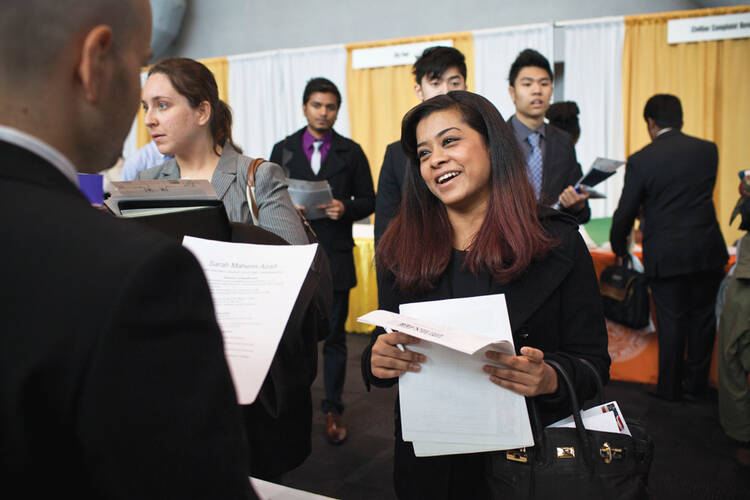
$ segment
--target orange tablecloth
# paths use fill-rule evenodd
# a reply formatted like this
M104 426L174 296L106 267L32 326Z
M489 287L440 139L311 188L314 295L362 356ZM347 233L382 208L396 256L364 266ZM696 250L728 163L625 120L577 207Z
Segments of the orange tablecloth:
M658 379L658 331L651 331L647 328L642 330L634 330L608 320L607 325L609 340L608 348L612 361L610 372L611 379L652 384L656 384ZM615 257L611 251L604 251L593 249L591 253L597 277L604 268L614 263ZM715 341L709 379L709 383L716 387L717 381L717 350ZM654 307L652 302L651 312L653 324L656 324ZM727 269L734 262L735 257L731 256ZM641 257L640 252L635 252L637 256Z

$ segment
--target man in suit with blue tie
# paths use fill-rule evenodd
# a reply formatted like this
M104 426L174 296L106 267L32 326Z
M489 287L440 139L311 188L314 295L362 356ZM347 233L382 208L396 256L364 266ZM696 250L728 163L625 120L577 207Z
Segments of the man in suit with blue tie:
M77 173L95 173L111 166L119 156L140 99L140 69L150 59L151 15L148 0L4 0L0 5L0 232L1 238L0 303L0 478L5 498L43 499L72 496L78 499L132 498L239 499L255 498L247 477L247 450L239 410L207 284L198 262L188 251L166 237L131 221L121 220L93 208L79 189Z
M527 163L527 173L540 203L551 206L557 202L561 204L561 210L574 216L580 225L587 222L591 214L585 191L577 192L573 186L582 177L582 170L577 161L573 143L569 135L544 121L545 115L549 107L553 89L553 74L548 60L540 53L532 49L525 49L518 56L511 66L509 74L509 92L517 111L508 121L514 132L523 156Z
M338 134L333 129L341 103L341 95L335 84L324 78L313 78L307 83L303 95L303 109L308 125L274 145L270 160L285 168L290 178L313 181L326 180L331 187L333 198L331 203L318 207L325 211L326 218L314 220L310 223L329 259L334 287L331 316L331 331L324 343L323 355L325 398L322 402L322 410L326 416L326 435L331 444L340 444L347 438L347 431L342 418L344 407L342 399L347 354L345 324L348 312L349 292L356 284L353 250L352 222L368 216L375 210L375 197L369 164L360 146L353 141Z

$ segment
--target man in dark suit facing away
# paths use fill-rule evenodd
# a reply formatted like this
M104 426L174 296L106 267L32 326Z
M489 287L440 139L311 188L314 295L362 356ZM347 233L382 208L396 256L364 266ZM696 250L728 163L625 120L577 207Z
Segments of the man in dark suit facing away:
M582 170L577 161L573 142L568 134L548 123L544 122L545 115L549 107L553 89L553 74L548 60L540 53L532 49L525 49L517 57L511 66L509 73L509 92L517 112L507 121L513 130L527 165L527 173L540 203L550 206L559 201L562 210L574 216L580 225L587 222L591 216L587 193L576 191L573 186L582 177Z
M357 143L336 133L333 129L341 103L341 95L335 84L324 78L313 78L307 83L303 95L303 109L308 125L274 145L270 160L285 168L290 178L314 181L326 180L330 185L333 196L332 203L318 207L326 211L326 218L314 220L310 223L329 259L334 288L331 316L331 331L324 343L323 355L325 398L322 402L322 410L326 416L326 434L330 443L339 444L346 439L347 431L342 418L344 407L342 400L347 355L345 324L348 312L349 292L356 284L353 250L352 222L369 216L374 211L375 197L368 161L361 148Z
M453 90L466 90L466 76L467 72L464 54L452 47L436 46L427 48L415 62L412 71L415 77L414 93L421 102L437 95L445 94ZM408 167L408 161L399 140L387 146L377 185L374 231L374 237L376 245L390 222L399 209L405 172Z
M714 143L686 135L681 132L683 118L680 100L673 95L659 94L649 98L644 110L644 117L652 142L628 158L623 191L612 224L610 239L613 252L620 257L628 255L627 239L636 218L642 209L643 256L645 272L650 278L650 285L656 309L659 347L659 372L656 396L670 401L679 400L683 395L694 396L706 389L715 331L714 303L728 255L716 216L712 197L717 174L718 152ZM685 361L685 342L688 356Z
M0 279L0 476L5 498L45 499L71 495L78 499L255 498L247 478L247 453L239 412L207 284L198 263L187 250L156 233L93 208L78 188L77 172L94 173L111 165L118 157L139 103L140 69L150 58L151 15L148 0L7 0L0 3L0 237L2 241Z

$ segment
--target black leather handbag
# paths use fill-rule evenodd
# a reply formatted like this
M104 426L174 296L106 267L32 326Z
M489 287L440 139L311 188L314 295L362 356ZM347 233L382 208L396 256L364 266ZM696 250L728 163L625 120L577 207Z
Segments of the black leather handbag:
M557 371L560 383L566 386L576 428L542 428L533 398L530 406L535 443L532 447L493 453L487 464L487 476L490 498L539 499L648 499L647 480L653 454L653 442L640 424L629 420L628 425L632 435L586 430L580 415L580 409L570 378L561 366L552 360L545 361ZM598 400L603 394L599 381L600 393Z
M634 329L640 329L645 327L649 324L650 312L650 302L648 284L648 278L643 274L635 270L624 262L632 262L626 258L621 266L608 266L601 273L599 280L600 293L602 297L605 317L613 321Z

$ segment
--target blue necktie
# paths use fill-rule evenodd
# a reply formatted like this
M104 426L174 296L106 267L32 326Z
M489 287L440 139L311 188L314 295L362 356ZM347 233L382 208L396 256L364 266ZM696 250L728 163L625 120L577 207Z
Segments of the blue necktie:
M527 160L527 174L535 193L537 199L539 199L541 194L543 165L542 152L539 144L540 142L540 133L534 132L527 137L527 140L531 147L531 150Z

